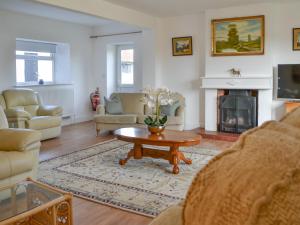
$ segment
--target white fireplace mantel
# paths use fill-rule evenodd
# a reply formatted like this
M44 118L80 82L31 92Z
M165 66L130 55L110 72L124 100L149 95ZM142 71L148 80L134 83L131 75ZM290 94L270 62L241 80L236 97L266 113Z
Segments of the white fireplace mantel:
M205 89L235 89L264 90L273 89L273 78L271 77L264 77L260 76L258 77L235 77L237 78L231 77L206 77L202 78L202 85L201 87Z
M205 89L205 129L209 131L217 131L217 113L218 101L217 101L219 89L237 89L254 90L258 90L258 104L257 102L258 110L258 125L259 125L266 121L271 119L272 98L273 86L273 78L264 76L246 76L237 78L229 77L223 77L206 77L202 78L202 84L201 88Z

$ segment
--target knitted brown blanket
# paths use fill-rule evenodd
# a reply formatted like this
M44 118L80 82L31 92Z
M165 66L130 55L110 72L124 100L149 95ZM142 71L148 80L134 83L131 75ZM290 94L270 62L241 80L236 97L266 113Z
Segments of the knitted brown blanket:
M216 157L203 169L198 174L192 184L189 191L184 205L183 218L185 225L300 225L300 108L292 112L280 122L270 121L257 128L251 130L242 135L239 140L229 149Z

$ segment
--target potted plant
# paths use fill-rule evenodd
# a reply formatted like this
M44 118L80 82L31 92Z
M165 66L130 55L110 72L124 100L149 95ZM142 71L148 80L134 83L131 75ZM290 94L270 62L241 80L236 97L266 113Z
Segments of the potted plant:
M165 129L165 125L168 119L167 115L161 115L160 106L165 105L172 104L173 102L172 95L173 93L167 88L156 88L158 89L150 88L145 88L144 91L145 94L144 101L151 110L152 108L153 115L149 115L145 118L144 122L148 127L149 132L152 134L160 135L164 130Z

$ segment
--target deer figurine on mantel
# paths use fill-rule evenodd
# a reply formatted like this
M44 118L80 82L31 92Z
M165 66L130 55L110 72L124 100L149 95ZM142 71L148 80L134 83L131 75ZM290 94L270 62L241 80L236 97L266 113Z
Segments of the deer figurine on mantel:
M233 77L241 77L241 73L240 69L237 69L233 68L229 70L229 71Z

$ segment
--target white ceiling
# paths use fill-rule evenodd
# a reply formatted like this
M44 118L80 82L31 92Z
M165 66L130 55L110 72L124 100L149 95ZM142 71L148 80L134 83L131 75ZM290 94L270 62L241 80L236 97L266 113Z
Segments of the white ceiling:
M113 23L113 21L84 14L67 10L37 3L32 2L28 0L0 0L0 10L5 10L27 14L44 17L57 20L75 23L84 25L93 26L101 26Z
M234 6L247 5L256 3L269 2L285 2L300 1L298 0L104 0L110 2L116 4L152 15L162 17L183 15L199 13L207 9L220 8Z

